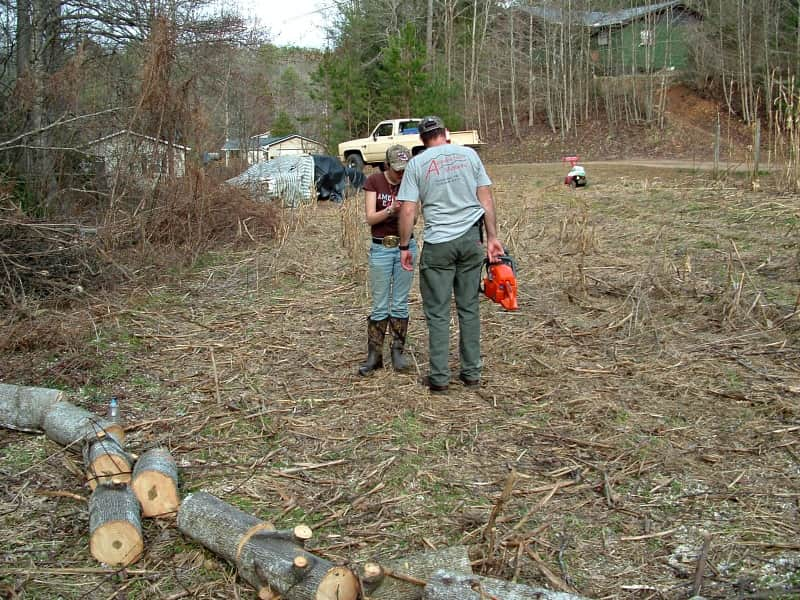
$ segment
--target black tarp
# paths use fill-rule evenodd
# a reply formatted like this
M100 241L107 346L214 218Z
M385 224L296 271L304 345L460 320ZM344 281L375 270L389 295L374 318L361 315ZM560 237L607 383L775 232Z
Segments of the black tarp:
M355 190L362 190L365 180L365 175L360 171L350 167L344 167L336 157L324 155L313 155L314 163L314 177L318 199L323 200L330 200L336 202L343 202L348 184Z

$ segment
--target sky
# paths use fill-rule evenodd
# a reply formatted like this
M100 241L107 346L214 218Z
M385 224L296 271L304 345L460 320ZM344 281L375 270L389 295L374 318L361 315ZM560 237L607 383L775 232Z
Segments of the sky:
M269 29L272 35L272 41L277 45L282 46L293 45L303 47L322 48L326 46L324 27L325 17L323 8L326 4L330 7L330 1L320 0L246 0L243 4L244 10L258 18L261 24Z

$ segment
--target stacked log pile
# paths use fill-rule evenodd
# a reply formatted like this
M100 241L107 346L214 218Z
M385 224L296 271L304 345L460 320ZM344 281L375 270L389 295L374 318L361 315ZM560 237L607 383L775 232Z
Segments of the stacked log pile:
M89 503L90 553L100 563L123 568L138 561L143 552L142 517L175 516L179 504L177 467L169 452L162 448L151 449L138 463L135 455L125 451L125 430L120 424L98 416L82 408L65 401L60 390L0 384L0 425L12 429L33 432L43 432L50 439L70 450L82 453L87 483L92 491Z
M448 548L388 561L369 561L357 573L346 565L335 564L305 548L313 532L303 524L288 530L277 530L270 524L244 512L201 490L179 500L177 463L166 448L152 448L138 458L125 450L125 433L121 425L66 402L61 391L0 384L0 426L28 432L40 432L70 450L83 453L87 485L93 490L89 503L90 553L99 562L116 567L127 567L140 559L144 549L142 517L177 517L178 530L235 566L242 578L255 588L259 600L530 600L582 600L579 596L473 575L465 547Z

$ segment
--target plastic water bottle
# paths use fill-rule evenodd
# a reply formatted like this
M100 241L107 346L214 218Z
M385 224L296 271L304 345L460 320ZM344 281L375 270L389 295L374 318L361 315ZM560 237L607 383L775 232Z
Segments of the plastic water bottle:
M112 396L109 403L108 412L108 420L112 422L117 422L119 418L119 408L118 401L116 396Z

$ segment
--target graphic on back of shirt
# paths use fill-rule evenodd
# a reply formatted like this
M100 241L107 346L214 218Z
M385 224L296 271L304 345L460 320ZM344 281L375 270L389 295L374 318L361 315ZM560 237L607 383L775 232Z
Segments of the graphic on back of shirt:
M432 176L437 183L446 183L453 180L453 178L458 172L471 166L468 158L462 155L450 154L445 154L431 159L424 174L425 181L430 181ZM445 178L441 179L444 174Z

